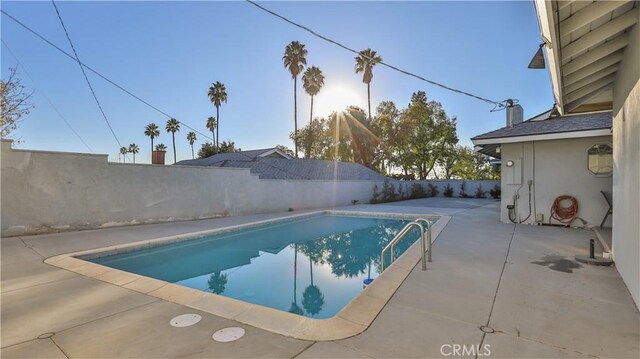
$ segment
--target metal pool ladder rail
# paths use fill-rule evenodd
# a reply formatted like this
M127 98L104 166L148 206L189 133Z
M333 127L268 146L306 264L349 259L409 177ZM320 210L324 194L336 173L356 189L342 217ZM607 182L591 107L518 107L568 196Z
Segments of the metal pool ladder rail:
M422 218L418 218L405 226L394 238L381 252L381 269L384 270L385 266L385 253L390 250L391 259L391 263L395 262L395 256L394 247L414 226L419 228L420 232L421 250L421 255L422 271L426 270L426 261L431 262L432 245L431 240L431 230L432 224L429 220ZM425 238L425 231L423 226L418 222L424 222L426 225L428 242ZM427 244L428 258L425 258L425 241Z

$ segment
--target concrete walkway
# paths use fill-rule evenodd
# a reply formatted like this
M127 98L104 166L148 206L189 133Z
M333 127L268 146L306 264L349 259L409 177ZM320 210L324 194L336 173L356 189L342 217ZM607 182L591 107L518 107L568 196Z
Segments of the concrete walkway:
M572 258L587 251L589 238L595 238L592 231L502 224L498 221L498 204L489 200L433 198L376 205L360 205L340 209L452 215L452 219L435 242L433 260L426 273L415 268L369 329L355 337L335 342L306 342L274 334L205 313L202 321L193 327L175 328L167 324L173 316L197 311L49 266L41 262L44 258L64 253L284 216L288 213L238 217L2 239L1 354L3 358L152 357L199 357L366 358L453 357L454 344L466 346L468 356L491 353L491 357L623 357L640 358L640 315L617 271L612 267L594 267L578 264ZM214 331L230 325L240 325L248 331L244 338L232 343L217 343L210 339Z

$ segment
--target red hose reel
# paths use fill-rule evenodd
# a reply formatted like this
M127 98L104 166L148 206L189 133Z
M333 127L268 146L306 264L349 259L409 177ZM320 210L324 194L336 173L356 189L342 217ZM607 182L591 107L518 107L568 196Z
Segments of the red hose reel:
M567 195L563 195L556 198L551 208L550 217L550 224L552 219L566 225L570 225L572 221L576 218L578 210L578 203L576 198L572 196Z

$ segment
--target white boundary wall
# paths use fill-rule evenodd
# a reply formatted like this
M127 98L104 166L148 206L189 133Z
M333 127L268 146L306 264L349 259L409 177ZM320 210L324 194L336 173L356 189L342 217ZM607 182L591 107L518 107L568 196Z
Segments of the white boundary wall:
M354 199L364 204L370 201L375 184L381 192L384 181L355 180L351 181L265 180L245 169L210 167L107 163L107 155L21 150L11 149L11 142L2 140L1 157L1 224L2 236L22 235L135 224L197 219L244 214L287 211L290 207L296 210L350 205ZM472 197L480 184L487 193L499 181L426 180L416 182L425 186L430 182L439 188L439 196L443 196L444 187L449 182L454 190L454 197L459 197L460 183L467 182L467 193ZM401 186L405 195L410 195L413 181L391 181L397 194Z
M1 164L1 218L2 236L105 227L109 226L205 218L241 214L272 212L347 205L354 199L364 203L370 200L374 184L382 185L382 181L330 181L262 180L247 169L107 163L107 155L99 155L18 150L11 150L9 141L2 141Z

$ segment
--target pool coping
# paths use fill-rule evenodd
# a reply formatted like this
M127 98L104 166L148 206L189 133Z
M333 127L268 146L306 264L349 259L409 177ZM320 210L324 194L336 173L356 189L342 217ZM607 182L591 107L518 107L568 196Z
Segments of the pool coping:
M325 214L390 218L413 219L424 217L434 217L436 215L354 211L323 210L208 230L189 233L58 255L45 259L45 263L114 285L249 325L261 329L298 339L314 341L328 341L348 338L361 333L368 328L421 259L420 244L417 240L369 285L334 316L326 319L314 319L251 303L108 267L84 260L108 255L200 238L211 235ZM432 227L432 244L450 220L451 216L440 216Z

